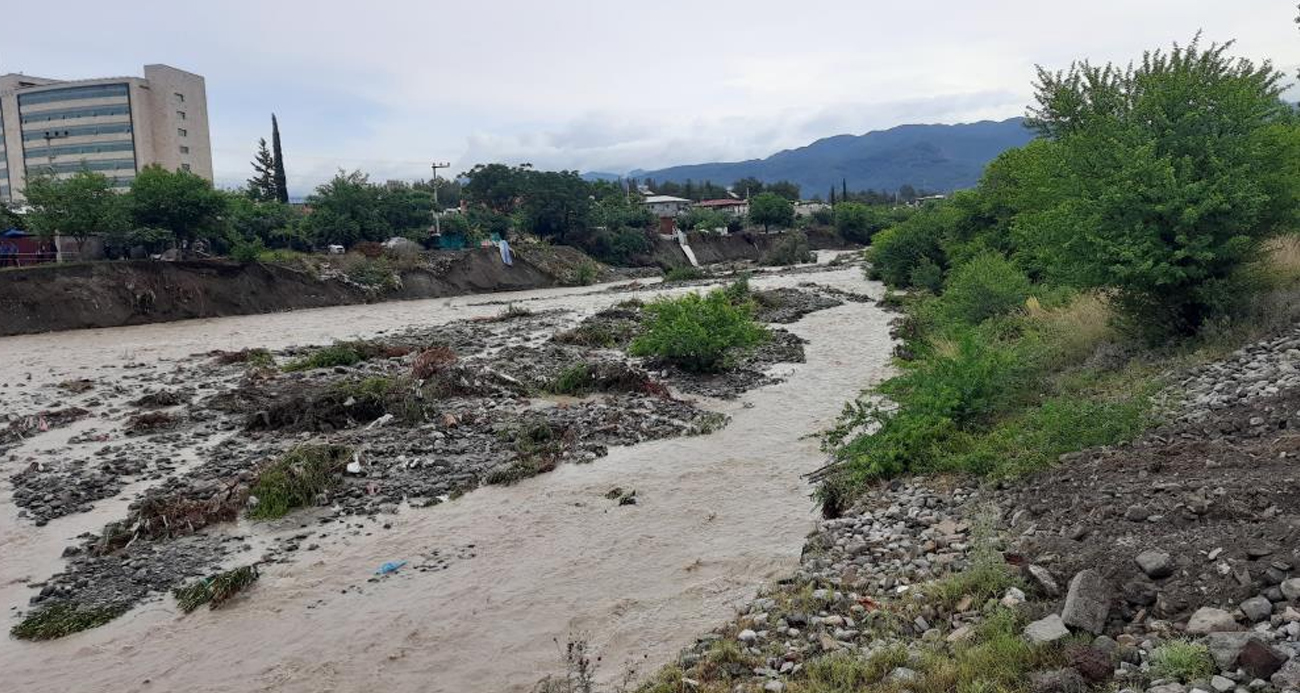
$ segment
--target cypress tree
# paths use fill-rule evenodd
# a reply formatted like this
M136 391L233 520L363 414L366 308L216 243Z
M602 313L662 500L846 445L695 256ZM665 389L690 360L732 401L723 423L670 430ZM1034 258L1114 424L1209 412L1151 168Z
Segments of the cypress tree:
M842 189L841 200L846 201L848 200L848 196L846 178L842 178Z
M273 129L272 136L272 142L274 165L274 186L276 199L282 203L289 203L287 184L282 152L280 135L276 116L273 113L272 118Z
M829 202L832 207L836 204L836 200L835 191L834 187L832 186L829 192Z
M267 145L266 138L260 138L255 158L251 163L255 175L248 180L248 195L255 200L264 202L276 200L278 194L275 179L275 160Z

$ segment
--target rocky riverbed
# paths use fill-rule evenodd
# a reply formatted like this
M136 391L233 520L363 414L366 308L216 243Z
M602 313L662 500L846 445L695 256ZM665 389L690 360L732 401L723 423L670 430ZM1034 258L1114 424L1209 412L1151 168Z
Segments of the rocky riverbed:
M640 319L641 302L666 290L648 285L620 293L569 290L553 300L541 291L504 306L464 307L460 316L426 325L402 320L412 306L392 306L394 323L359 334L349 328L333 332L366 356L354 363L325 365L312 361L329 341L294 342L291 334L256 340L254 334L174 341L163 359L144 355L153 345L125 343L79 361L76 355L29 380L16 367L3 392L9 425L5 463L13 515L4 531L21 553L5 572L7 600L27 591L31 605L9 601L15 615L64 605L121 619L69 640L132 638L155 604L169 610L166 591L216 570L253 563L262 566L263 582L306 576L344 555L369 563L376 547L419 517L469 517L483 486L532 493L545 488L552 469L594 469L610 464L601 459L671 441L733 436L769 441L769 460L795 466L778 485L801 496L798 474L817 462L802 436L829 422L836 408L828 401L799 415L818 417L788 430L751 434L755 416L782 416L773 398L788 382L805 398L824 383L798 383L804 359L853 365L841 390L879 374L889 351L883 316L871 303L859 267L755 274L754 297L774 337L720 377L703 378L658 364L629 359L621 350ZM346 471L310 503L315 507L275 522L249 522L241 514L261 501L249 489L263 471L297 449L324 443L345 450ZM405 567L377 577L354 570L334 586L345 599L400 587L426 574L452 575L502 549L476 530L453 533L437 530L398 551ZM711 507L729 516L715 527L732 527L732 501L705 500L692 491L670 501L656 479L636 480L658 464L664 473L694 475L674 454L601 476L624 477L569 507L642 519L638 507ZM698 570L705 580L726 579L729 590L752 590L756 578L738 579L739 563ZM341 607L320 591L304 607L319 615ZM197 641L230 638L235 631L206 633L187 625ZM29 670L42 658L24 649L23 659L0 658ZM528 686L535 677L505 671L499 681ZM557 632L525 629L509 636L549 639ZM129 680L131 670L99 671L101 680ZM672 637L645 648L627 644L630 652L662 652ZM274 323L271 317L228 319L233 324ZM262 585L236 611L256 608ZM548 555L554 536L527 550ZM762 551L765 563L782 555L776 544ZM19 367L43 363L35 353L14 362ZM25 678L23 690L43 690L39 678ZM65 565L43 575L36 571L61 561ZM182 324L139 330L181 331ZM552 618L548 628L564 630L563 619ZM357 309L319 310L343 316ZM198 327L220 330L221 320Z

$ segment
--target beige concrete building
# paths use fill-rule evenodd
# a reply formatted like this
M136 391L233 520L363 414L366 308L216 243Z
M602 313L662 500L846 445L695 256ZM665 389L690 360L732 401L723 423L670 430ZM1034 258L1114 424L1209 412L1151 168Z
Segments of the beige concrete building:
M66 81L15 74L0 75L0 201L22 204L26 177L47 171L65 177L85 168L106 175L120 188L128 187L138 171L154 163L171 170L188 170L209 180L213 178L205 83L201 76L164 65L146 65L143 77L119 77Z

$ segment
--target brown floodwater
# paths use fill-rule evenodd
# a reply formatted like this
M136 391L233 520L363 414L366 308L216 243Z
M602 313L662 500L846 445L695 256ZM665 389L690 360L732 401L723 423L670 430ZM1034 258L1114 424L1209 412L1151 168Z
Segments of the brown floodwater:
M182 616L169 596L152 600L104 627L45 644L0 639L0 691L384 691L528 691L541 676L560 671L559 646L578 634L601 656L600 678L618 679L629 665L647 674L729 617L763 585L792 570L816 516L803 475L824 463L816 440L807 437L831 424L845 402L889 372L889 315L873 303L850 303L810 315L786 328L809 340L806 363L779 366L787 381L748 392L736 401L705 403L734 417L730 425L714 434L615 448L592 464L568 466L510 487L487 487L429 509L408 509L384 518L392 528L336 535L291 563L269 565L247 597L222 610ZM32 375L32 387L73 377L114 378L108 364L142 363L165 371L178 360L213 349L309 344L500 312L499 300L527 301L532 309L565 308L587 314L629 297L588 287L369 305L0 339L0 377L12 383ZM19 519L6 482L0 489L0 602L12 625L33 591L26 585L61 570L60 552L74 537L121 516L137 487L97 504L94 511L58 519L41 528ZM858 267L813 274L757 277L756 287L789 286L810 280L879 297L880 287L864 280ZM0 463L5 480L29 459L57 454L76 427L33 438ZM437 572L405 571L373 583L367 581L382 562L418 559L434 550L459 557ZM299 531L293 522L276 527L239 525L225 531L270 537ZM639 505L620 507L603 497L613 486L636 491Z

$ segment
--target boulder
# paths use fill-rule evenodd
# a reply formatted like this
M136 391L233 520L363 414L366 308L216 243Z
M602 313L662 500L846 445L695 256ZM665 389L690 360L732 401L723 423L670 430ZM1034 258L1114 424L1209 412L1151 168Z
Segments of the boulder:
M1111 599L1111 588L1098 572L1091 570L1085 570L1078 573L1070 582L1061 618L1065 625L1099 635L1104 628L1109 611Z
M1273 609L1272 604L1269 599L1263 596L1257 596L1243 601L1239 606L1242 611L1251 623L1257 623L1268 619L1271 614Z
M1030 690L1034 693L1085 693L1090 687L1078 672L1070 668L1063 668L1057 670L1037 672L1033 673L1030 678Z
M1135 560L1141 570L1149 577L1153 579L1161 579L1171 576L1174 570L1174 563L1171 554L1157 550L1148 550L1140 553L1136 556Z
M1300 601L1300 578L1292 578L1282 581L1279 587L1284 597L1291 601Z
M1068 636L1069 631L1060 615L1053 614L1027 625L1024 631L1024 636L1032 643L1038 645L1049 643Z
M1217 632L1209 634L1206 638L1206 644L1218 668L1224 671L1233 671L1237 666L1237 661L1240 654L1247 642L1261 638L1258 634L1249 632Z
M1238 665L1253 678L1266 680L1281 669L1287 660L1287 656L1261 641L1253 639L1247 642L1240 653L1237 661Z
M1273 686L1279 689L1289 690L1294 689L1300 689L1300 655L1289 660L1281 669L1272 676L1270 680Z
M1060 588L1055 579L1047 568L1038 565L1030 564L1024 569L1033 584L1046 596L1055 598L1059 596L1060 592Z
M1194 635L1202 635L1219 632L1241 630L1235 619L1228 611L1211 607L1202 607L1193 613L1187 624L1187 633Z

